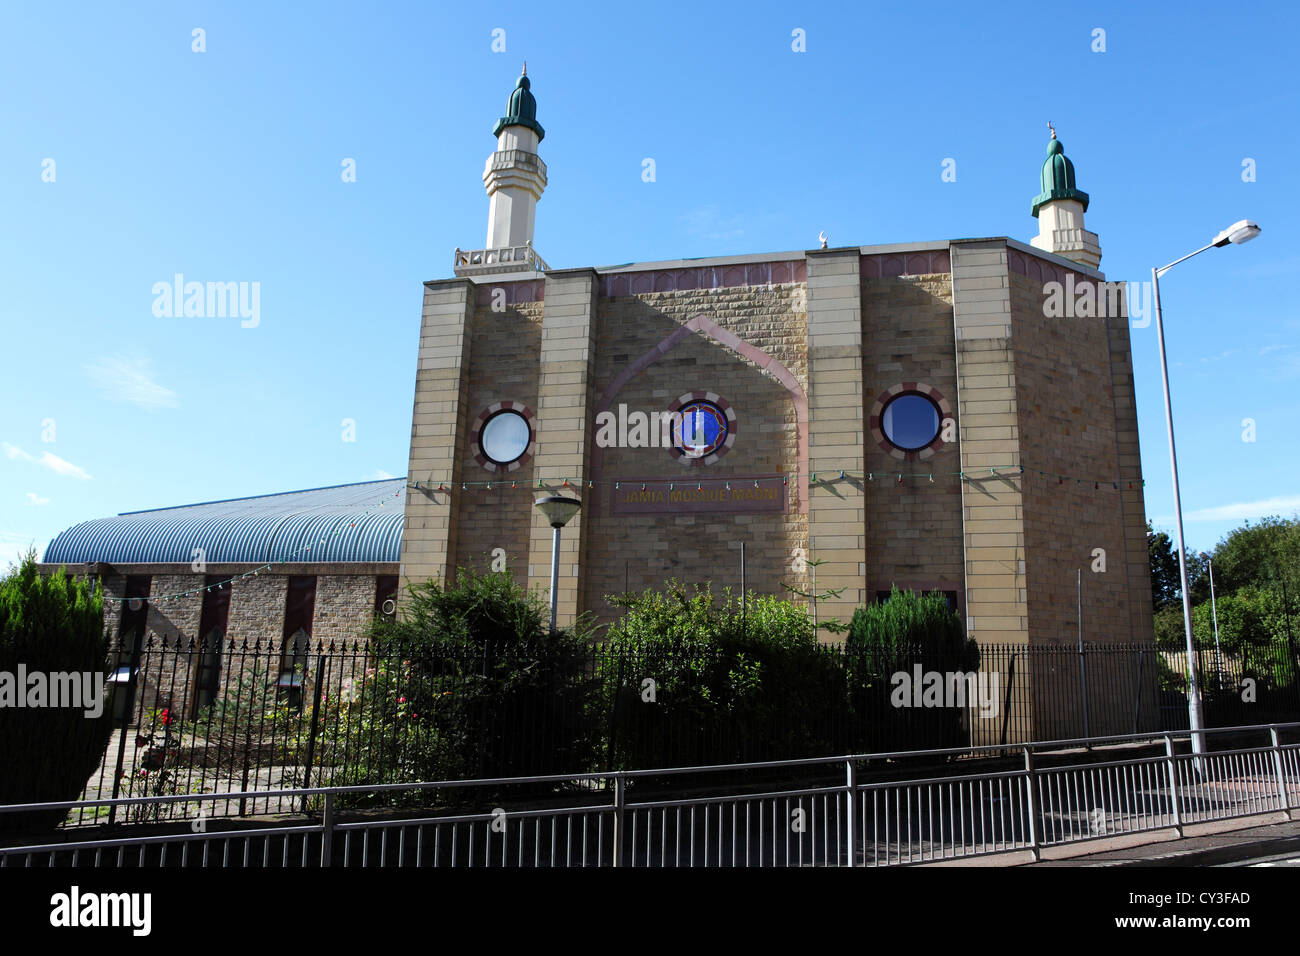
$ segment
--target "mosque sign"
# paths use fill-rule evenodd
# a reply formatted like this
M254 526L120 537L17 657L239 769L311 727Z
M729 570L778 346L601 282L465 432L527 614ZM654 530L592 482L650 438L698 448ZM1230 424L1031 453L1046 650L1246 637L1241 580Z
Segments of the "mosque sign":
M782 476L738 476L721 478L679 480L666 478L618 479L612 493L612 514L689 514L693 515L767 513L785 513L788 507L788 486Z

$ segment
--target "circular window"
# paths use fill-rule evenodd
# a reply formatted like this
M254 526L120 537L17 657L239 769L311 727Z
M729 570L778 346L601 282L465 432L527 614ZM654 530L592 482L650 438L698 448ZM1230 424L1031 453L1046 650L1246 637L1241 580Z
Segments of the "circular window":
M717 451L726 441L729 429L726 413L718 406L709 400L692 400L682 405L673 421L673 444L685 458L701 459Z
M498 465L507 465L517 461L526 453L531 441L531 430L528 420L523 414L512 409L495 412L484 424L479 434L479 443L482 454L488 461Z
M884 407L881 417L881 428L887 440L896 447L904 451L917 451L930 445L939 434L941 417L939 407L928 397L919 393L903 393L894 398Z

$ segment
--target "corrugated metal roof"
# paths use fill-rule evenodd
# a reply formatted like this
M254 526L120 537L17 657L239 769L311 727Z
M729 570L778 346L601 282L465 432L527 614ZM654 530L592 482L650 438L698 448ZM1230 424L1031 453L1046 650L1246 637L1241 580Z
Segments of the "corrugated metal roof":
M285 560L317 562L395 562L399 560L406 478L367 482L121 514L76 525L57 536L43 555L45 563L192 563L196 547L203 549L207 563L264 563Z

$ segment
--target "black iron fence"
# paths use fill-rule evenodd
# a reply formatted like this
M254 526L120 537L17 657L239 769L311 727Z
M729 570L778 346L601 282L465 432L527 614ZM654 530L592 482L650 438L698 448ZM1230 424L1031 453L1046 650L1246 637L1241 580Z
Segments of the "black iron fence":
M241 796L208 802L227 816L292 810L270 791L298 788L381 785L419 781L629 770L818 757L832 754L993 746L1028 741L1186 729L1185 654L1137 644L1066 646L983 645L977 661L916 651L860 652L832 644L800 659L799 667L777 668L718 651L649 656L615 653L600 644L575 652L514 647L380 652L361 642L342 646L149 639L136 647L113 649L111 706L118 729L85 793L86 799L233 793ZM1286 644L1228 652L1210 647L1197 652L1208 727L1300 717L1300 692L1295 655ZM123 811L117 805L79 810L73 824L107 822ZM146 820L177 803L132 804L129 819ZM372 804L391 804L396 790L375 791Z

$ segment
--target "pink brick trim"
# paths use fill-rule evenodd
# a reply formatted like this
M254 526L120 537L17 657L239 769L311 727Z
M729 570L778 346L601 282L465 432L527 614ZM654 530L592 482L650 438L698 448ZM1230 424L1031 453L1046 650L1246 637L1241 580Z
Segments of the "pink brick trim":
M1022 275L1041 283L1045 283L1054 281L1064 284L1067 274L1074 274L1076 286L1086 282L1098 281L1087 275L1025 253L1018 250L1008 248L1008 267L1010 272Z
M672 291L797 283L806 281L806 260L798 259L771 262L672 269L605 273L600 276L600 297L622 297Z
M911 275L950 273L949 253L945 250L932 250L917 252L861 255L860 260L860 276L865 279L885 278Z

